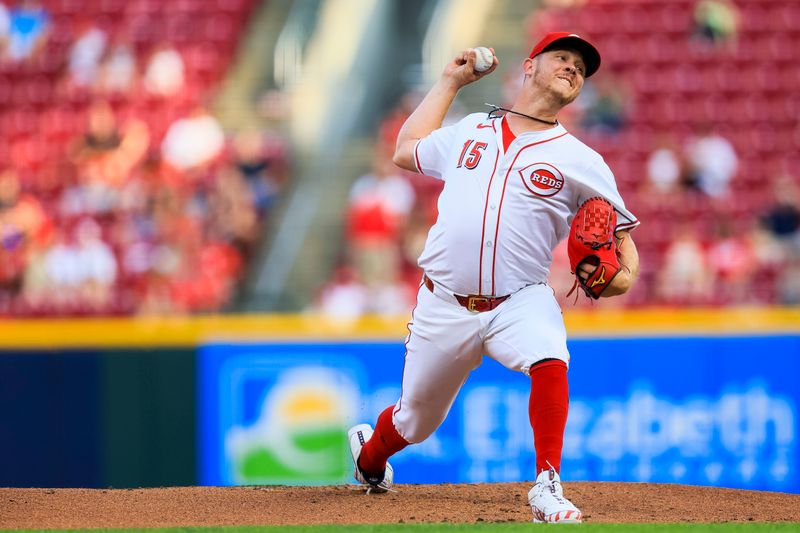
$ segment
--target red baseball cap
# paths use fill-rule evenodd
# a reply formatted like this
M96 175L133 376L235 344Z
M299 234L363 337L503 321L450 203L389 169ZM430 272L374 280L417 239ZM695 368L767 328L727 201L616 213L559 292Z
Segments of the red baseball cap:
M585 77L588 78L598 70L601 62L601 58L599 52L592 44L575 33L565 32L551 32L546 34L544 38L535 45L529 57L532 58L546 51L554 49L560 46L567 48L572 48L580 52L583 57L586 70Z

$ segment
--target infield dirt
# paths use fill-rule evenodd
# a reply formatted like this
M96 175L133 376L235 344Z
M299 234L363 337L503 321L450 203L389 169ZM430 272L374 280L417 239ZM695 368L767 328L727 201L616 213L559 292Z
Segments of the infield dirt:
M172 527L189 526L320 524L424 522L526 522L532 519L527 500L528 483L487 484L396 485L397 492L369 496L357 486L298 487L263 486L253 487L189 487L130 489L36 489L0 488L0 528L32 529ZM677 485L577 482L565 484L565 495L584 511L585 522L669 522L800 521L800 495Z

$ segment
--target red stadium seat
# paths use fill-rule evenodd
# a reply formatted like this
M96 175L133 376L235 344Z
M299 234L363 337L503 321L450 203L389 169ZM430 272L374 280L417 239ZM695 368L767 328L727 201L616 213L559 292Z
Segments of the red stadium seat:
M574 23L575 26L587 34L604 35L610 34L609 30L614 22L615 13L601 7L589 4L583 9L572 12Z
M671 2L660 6L660 11L657 16L657 20L662 29L678 38L689 34L692 26L692 17L691 10ZM659 28L654 28L655 32Z
M740 7L742 18L742 29L749 34L758 34L769 33L774 26L771 20L771 13L767 6L756 3L747 3Z

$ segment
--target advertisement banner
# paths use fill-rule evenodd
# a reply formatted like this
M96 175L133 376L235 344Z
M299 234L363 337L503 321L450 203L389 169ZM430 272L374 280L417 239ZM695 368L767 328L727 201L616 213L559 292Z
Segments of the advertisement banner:
M798 433L800 424L800 336L722 338L579 339L571 342L570 413L566 431L562 475L567 480L647 481L800 492ZM378 413L399 398L404 354L403 343L215 344L201 347L198 362L198 405L200 480L205 485L266 484L331 484L351 482L351 468L345 433L350 425L362 422L374 423ZM443 424L426 442L409 447L392 458L397 483L482 482L531 480L535 477L532 437L528 416L529 379L486 358L467 381Z

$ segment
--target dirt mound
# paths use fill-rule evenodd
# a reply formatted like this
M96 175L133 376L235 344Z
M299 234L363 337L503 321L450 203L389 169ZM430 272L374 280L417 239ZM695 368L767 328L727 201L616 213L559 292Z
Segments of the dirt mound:
M82 528L313 524L427 522L524 522L532 520L527 501L528 482L487 484L397 485L394 493L371 495L354 486L300 487L188 487L145 489L0 489L0 528ZM709 522L732 521L800 521L800 495L674 485L576 482L565 484L565 493L584 513L586 522Z

